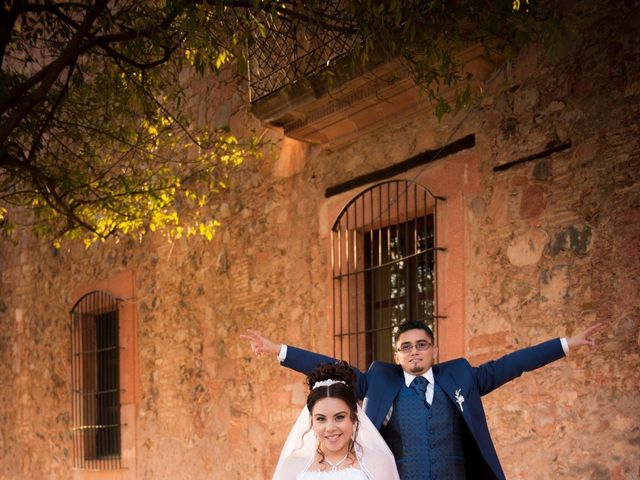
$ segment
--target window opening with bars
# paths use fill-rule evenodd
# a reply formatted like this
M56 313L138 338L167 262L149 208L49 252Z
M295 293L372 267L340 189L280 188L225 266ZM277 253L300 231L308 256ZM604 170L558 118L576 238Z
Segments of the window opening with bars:
M118 301L106 292L94 291L82 297L71 310L72 376L72 400L74 463L75 468L102 470L121 468L120 380L119 369L120 348L119 339L119 316Z
M436 334L439 316L437 310L437 269L436 252L444 249L436 245L437 206L444 198L433 195L427 188L405 180L393 180L380 183L363 191L348 203L337 218L332 231L333 307L334 355L364 369L374 360L393 361L395 329L405 320L420 320L429 324Z

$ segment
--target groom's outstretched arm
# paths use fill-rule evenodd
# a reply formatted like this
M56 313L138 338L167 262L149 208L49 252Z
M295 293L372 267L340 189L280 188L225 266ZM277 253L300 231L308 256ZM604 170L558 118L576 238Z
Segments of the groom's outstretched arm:
M255 355L260 356L265 353L269 354L272 353L277 355L280 351L282 344L274 342L263 336L260 332L248 329L246 334L240 336L241 339L246 340L250 343L250 347Z
M595 324L567 339L565 344L569 351L565 351L559 339L551 340L535 346L522 349L509 354L499 359L485 363L474 369L478 388L481 395L485 395L496 388L528 371L534 370L563 357L570 351L579 347L586 346L592 347L596 345L592 335L602 328L603 324Z
M327 356L288 345L286 347L286 353L283 358L279 358L283 349L283 344L274 342L268 339L258 332L253 330L248 330L246 335L241 335L242 339L249 341L252 351L259 356L265 353L277 355L283 366L307 375L315 369L319 364L326 363L333 363L338 361L337 359ZM364 398L367 388L367 382L366 375L361 372L356 368L352 367L357 379L356 388L356 394L359 399Z
M286 357L282 359L281 363L284 366L304 374L309 374L320 364L337 362L338 360L328 356L305 350L292 346L287 346Z

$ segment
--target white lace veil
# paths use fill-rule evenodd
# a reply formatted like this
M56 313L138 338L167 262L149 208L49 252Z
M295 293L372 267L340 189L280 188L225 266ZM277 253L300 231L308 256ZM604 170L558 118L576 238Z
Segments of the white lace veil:
M357 413L359 421L355 451L362 469L370 480L400 480L392 453L380 434L359 405ZM305 405L296 421L284 445L272 480L294 480L302 473L307 471L313 462L316 451L317 441L314 431L310 427L311 423L310 413Z

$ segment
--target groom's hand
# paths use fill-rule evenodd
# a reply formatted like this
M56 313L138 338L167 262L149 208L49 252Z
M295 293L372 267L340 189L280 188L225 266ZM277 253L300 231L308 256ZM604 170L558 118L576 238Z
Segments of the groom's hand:
M603 323L599 323L589 327L585 330L567 339L567 343L570 349L584 345L588 345L590 347L594 347L596 342L593 338L593 334L595 333L603 327Z
M248 333L244 335L240 335L240 338L249 341L252 350L255 354L259 356L263 353L273 353L277 355L280 351L281 347L281 344L273 342L265 337L259 332L248 329L247 330Z

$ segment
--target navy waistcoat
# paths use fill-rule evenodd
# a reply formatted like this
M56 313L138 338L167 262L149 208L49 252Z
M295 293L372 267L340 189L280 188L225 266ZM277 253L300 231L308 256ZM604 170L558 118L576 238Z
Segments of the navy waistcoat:
M393 404L393 413L387 425L380 431L394 454L400 475L401 480L465 480L465 464L464 443L466 427L457 406L450 400L436 383L431 407L427 406L424 396L403 385Z

